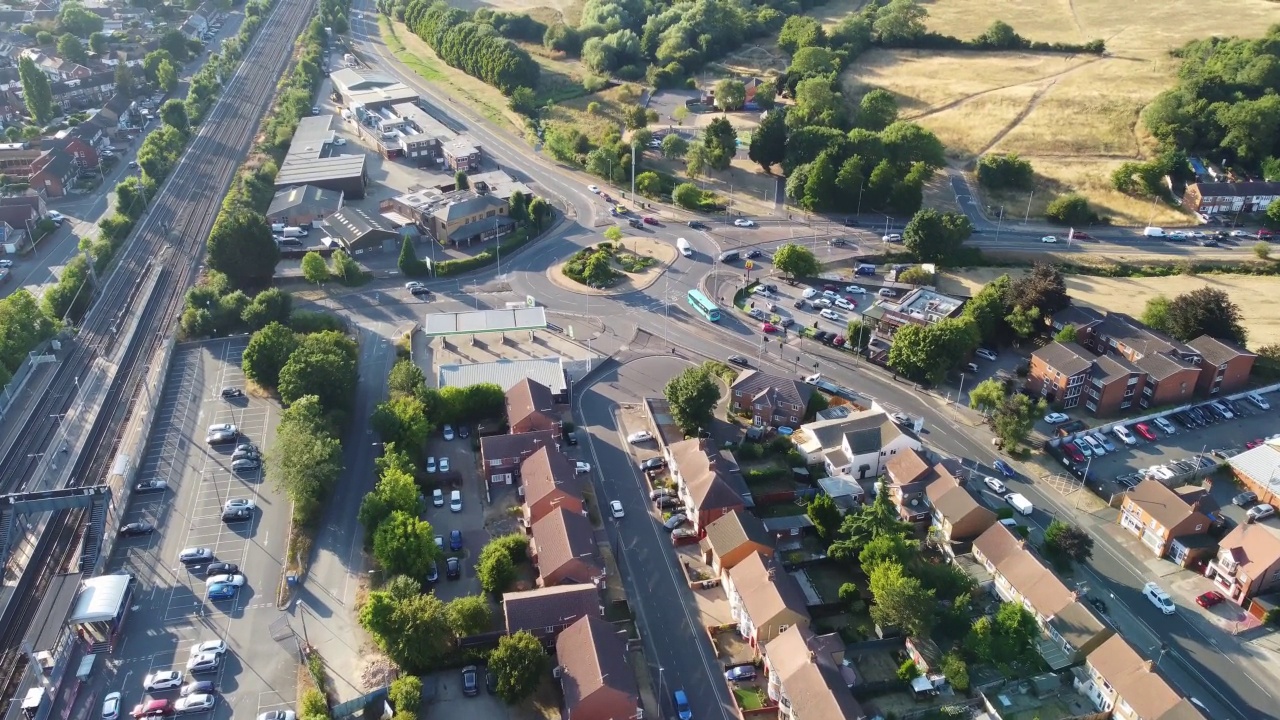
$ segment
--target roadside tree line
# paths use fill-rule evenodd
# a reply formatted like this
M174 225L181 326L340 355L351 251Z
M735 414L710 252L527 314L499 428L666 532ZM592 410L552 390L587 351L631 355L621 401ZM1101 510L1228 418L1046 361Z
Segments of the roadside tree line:
M426 43L447 63L497 88L506 95L512 95L517 88L536 88L541 68L526 51L500 35L491 25L474 22L472 13L450 6L443 1L411 0L405 7L403 16L406 26ZM379 6L380 11L387 15L387 7Z

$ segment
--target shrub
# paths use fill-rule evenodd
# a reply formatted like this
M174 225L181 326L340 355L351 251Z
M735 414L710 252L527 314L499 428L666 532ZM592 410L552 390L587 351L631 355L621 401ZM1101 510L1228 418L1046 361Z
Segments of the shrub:
M1090 207L1086 198L1076 193L1071 193L1057 197L1046 207L1045 214L1048 219L1059 224L1076 226L1087 225L1098 221L1098 216Z
M745 441L739 445L737 453L739 460L751 461L758 460L763 457L764 452L764 448L757 443Z
M899 667L896 673L898 679L908 683L912 680L920 675L919 671L913 660L908 659Z

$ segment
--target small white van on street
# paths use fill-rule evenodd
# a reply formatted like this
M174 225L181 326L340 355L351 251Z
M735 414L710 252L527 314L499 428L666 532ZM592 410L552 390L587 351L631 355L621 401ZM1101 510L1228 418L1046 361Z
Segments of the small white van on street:
M1162 228L1149 226L1144 229L1143 233L1145 237L1161 238L1165 237L1166 233Z

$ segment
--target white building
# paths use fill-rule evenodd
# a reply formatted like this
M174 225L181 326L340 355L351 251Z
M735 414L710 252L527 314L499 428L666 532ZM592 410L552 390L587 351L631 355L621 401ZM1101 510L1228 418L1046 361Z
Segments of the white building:
M885 462L906 449L921 450L921 442L911 430L897 425L883 410L873 409L830 420L813 422L803 425L793 438L808 464L824 464L828 475L847 475L862 480L871 480L881 475Z

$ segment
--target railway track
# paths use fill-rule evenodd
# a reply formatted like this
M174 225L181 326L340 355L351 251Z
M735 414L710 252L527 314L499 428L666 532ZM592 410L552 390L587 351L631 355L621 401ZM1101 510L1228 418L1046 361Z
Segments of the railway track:
M140 396L150 360L163 345L180 316L186 290L194 283L204 255L204 242L241 159L247 154L281 77L293 58L280 48L292 48L314 12L315 0L281 0L270 14L188 148L158 192L84 318L69 350L30 416L28 425L0 462L0 493L12 492L34 473L43 452L54 451L59 419L75 399L68 386L86 376L96 359L110 357L121 329L137 315L139 324L121 354L104 402L86 438L83 452L71 472L70 488L103 483L118 448L119 437ZM0 619L0 700L11 701L22 683L27 659L17 650L54 574L75 569L83 526L82 511L65 511L52 516L17 587L9 618ZM150 292L142 292L153 273L157 281Z

